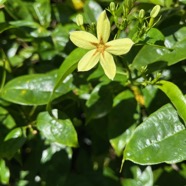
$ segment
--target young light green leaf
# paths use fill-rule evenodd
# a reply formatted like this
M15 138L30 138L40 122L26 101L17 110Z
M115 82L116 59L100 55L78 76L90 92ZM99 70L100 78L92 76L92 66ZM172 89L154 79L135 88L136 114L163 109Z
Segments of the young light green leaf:
M38 115L37 120L37 126L39 130L46 139L52 142L55 142L64 145L74 147L76 147L78 144L77 134L71 121L62 113L61 113L57 110L53 110L52 113L55 117L55 118L51 116L50 115L48 112L42 112Z
M185 126L181 122L174 107L170 104L167 104L148 117L142 124L137 127L134 133L129 142L126 146L124 153L123 160L129 160L139 164L146 165L156 164L164 162L169 164L180 162L186 159L186 143L184 139L186 134Z
M185 97L179 88L173 83L168 81L162 80L160 81L158 81L157 84L158 88L164 92L169 98L170 100L177 110L177 111L180 116L184 121L186 124L186 99Z
M6 166L5 161L6 160L0 159L0 183L4 185L6 185L4 184L8 185L10 176L10 172L8 167Z

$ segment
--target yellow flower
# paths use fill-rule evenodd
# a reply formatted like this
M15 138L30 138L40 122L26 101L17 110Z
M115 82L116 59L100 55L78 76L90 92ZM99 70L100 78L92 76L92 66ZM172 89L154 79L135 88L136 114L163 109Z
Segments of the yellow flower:
M116 72L116 67L112 54L117 55L122 55L128 53L134 43L131 39L127 38L118 39L114 40L108 42L108 41L110 34L110 23L105 11L103 11L100 15L97 22L97 37L96 37L92 34L85 31L74 31L70 33L70 38L73 43L77 46L81 48L90 50L82 57L78 64L78 71L87 71L91 69L100 61L100 63L105 73L109 79L113 80L115 76Z

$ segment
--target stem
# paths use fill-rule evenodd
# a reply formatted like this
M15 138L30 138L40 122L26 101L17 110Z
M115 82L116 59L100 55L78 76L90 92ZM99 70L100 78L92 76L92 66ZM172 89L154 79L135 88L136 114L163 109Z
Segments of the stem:
M2 79L0 87L0 93L1 93L3 88L5 84L6 78L6 68L5 67L6 63L4 58L3 61L3 70Z

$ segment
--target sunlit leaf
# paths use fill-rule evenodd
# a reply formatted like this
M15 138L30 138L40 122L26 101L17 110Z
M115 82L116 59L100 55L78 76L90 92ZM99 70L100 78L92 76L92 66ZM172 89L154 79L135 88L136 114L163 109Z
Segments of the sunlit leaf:
M177 110L179 115L180 115L180 116L184 121L186 124L186 98L178 87L173 83L168 81L162 80L157 82L158 88L162 90L169 98L170 100L173 104Z
M179 28L173 28L175 29L171 31L176 31L165 37L165 46L167 47L148 45L144 46L138 53L135 57L132 64L134 68L139 69L143 66L149 65L157 62L164 63L166 64L164 65L172 65L186 59L186 52L185 54L186 46L186 39L185 35L186 33L186 29L185 27L181 28L177 27Z
M46 74L37 74L21 76L10 81L6 84L2 91L2 98L10 102L11 102L24 105L40 105L47 104L53 91L57 77L55 72L52 73ZM68 92L72 89L72 76L68 76L60 86L56 89L54 94L53 95L54 99Z
M0 183L4 184L2 185L7 184L8 185L10 177L10 171L8 167L6 165L5 160L1 159L0 159Z
M77 136L76 132L72 123L63 113L61 113L57 110L53 110L53 114L56 118L51 117L48 112L42 112L38 115L37 122L37 126L38 128L41 132L44 137L49 141L58 143L62 145L75 147L78 145Z
M87 22L96 22L97 19L99 15L102 11L102 10L101 6L96 2L91 0L90 1L86 1L84 8L84 15ZM94 9L94 11L91 10Z
M129 160L139 164L147 165L160 163L164 162L169 163L176 163L182 161L186 159L186 147L184 137L186 134L185 126L181 122L178 116L176 111L172 105L167 104L148 117L144 122L137 127L134 133L126 147L124 151L124 157L123 155L124 160Z
M124 180L124 185L122 186L153 186L153 173L151 168L149 165L142 173L142 171L139 167L135 166L133 168L132 166L133 178L134 176L133 180L131 177L131 179L127 178Z

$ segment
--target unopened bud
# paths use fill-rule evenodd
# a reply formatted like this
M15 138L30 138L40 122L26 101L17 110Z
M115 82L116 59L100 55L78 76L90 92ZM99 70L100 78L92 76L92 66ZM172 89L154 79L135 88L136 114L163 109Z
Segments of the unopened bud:
M131 10L134 4L134 2L137 0L124 0L124 6L128 8L130 10Z
M139 18L142 19L144 18L145 14L144 8L143 10L142 8L139 12Z
M160 7L161 6L158 5L154 6L150 13L150 17L153 18L155 18L158 14L160 11Z
M76 17L76 22L78 26L82 26L83 24L83 16L80 14L79 13Z
M114 12L116 8L115 5L115 3L113 2L110 3L110 8L111 12Z

